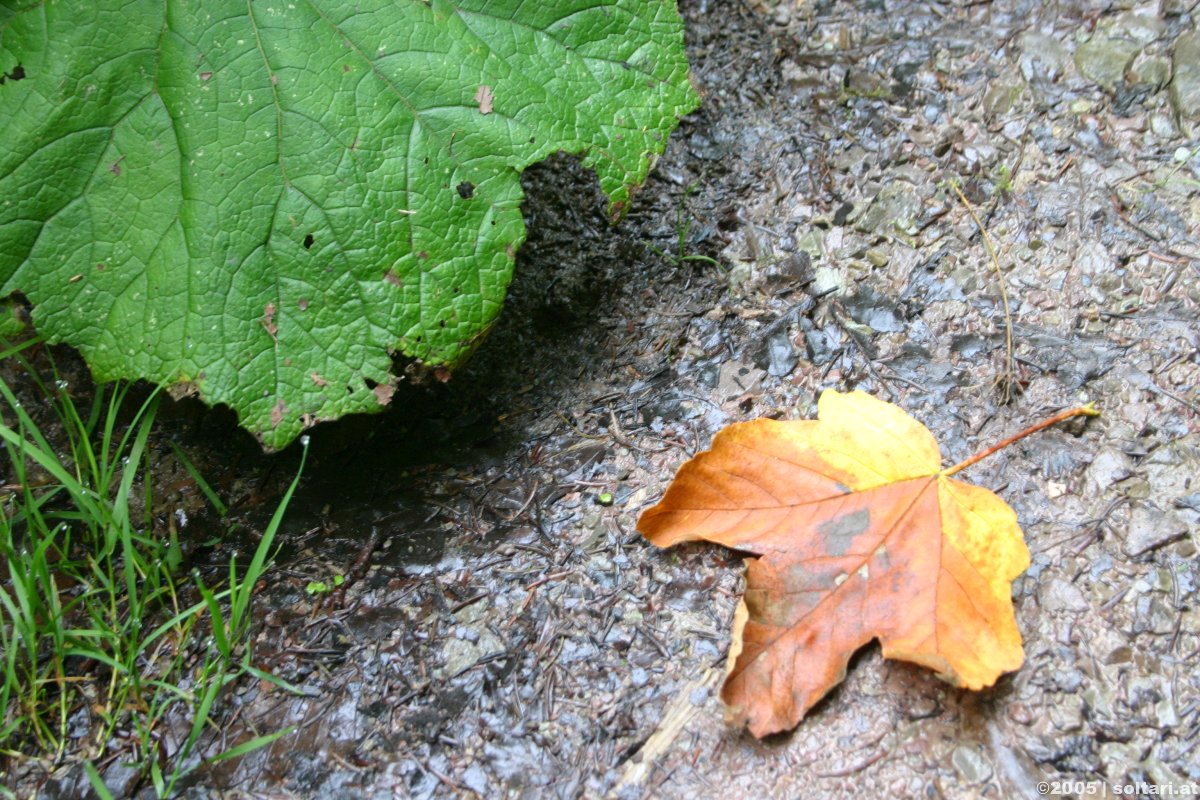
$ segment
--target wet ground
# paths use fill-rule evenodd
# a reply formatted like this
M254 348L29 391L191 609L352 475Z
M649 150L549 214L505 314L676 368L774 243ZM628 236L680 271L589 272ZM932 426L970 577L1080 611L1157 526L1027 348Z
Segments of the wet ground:
M256 664L304 688L304 697L249 684L227 698L217 752L257 734L297 725L296 733L245 759L200 772L189 797L765 797L867 796L1036 797L1039 781L1200 782L1200 618L1197 614L1200 436L1197 431L1200 276L1200 50L1194 2L768 2L697 0L681 3L702 109L685 121L624 223L610 230L594 182L566 158L528 172L529 237L501 323L467 368L446 385L402 386L389 413L317 428L303 486L285 524L284 552L257 596ZM1095 400L1104 416L1026 439L963 476L998 492L1018 512L1034 561L1013 591L1028 661L990 691L966 694L869 646L853 660L848 678L794 732L761 742L725 725L716 693L741 580L739 556L710 545L657 551L634 531L638 513L657 500L676 469L727 423L757 417L810 418L822 389L864 389L902 406L934 431L950 464L1062 408ZM158 433L181 444L251 529L261 528L299 459L296 450L265 457L227 414L184 402L163 410ZM192 517L194 563L218 568L243 541L211 544L200 492L164 457L162 513ZM79 772L65 771L43 787L41 798L82 796ZM1008 359L998 266L1009 298L1014 354ZM308 584L338 577L342 587L314 596ZM111 769L116 793L139 790Z

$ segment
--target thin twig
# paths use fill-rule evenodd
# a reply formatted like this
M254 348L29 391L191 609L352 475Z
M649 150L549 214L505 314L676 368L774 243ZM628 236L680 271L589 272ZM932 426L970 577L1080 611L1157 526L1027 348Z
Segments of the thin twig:
M984 243L996 273L1003 306L1005 322L1006 352L1005 370L1001 380L1002 402L1006 403L1011 400L1016 378L1013 332L1013 328L1007 288L997 253L985 226L973 206L962 191L957 182L952 181L951 185L961 201L979 228Z
M527 498L519 510L507 517L497 514L506 522L513 522L523 515L533 502L536 496L539 486L539 481L535 479L531 490Z

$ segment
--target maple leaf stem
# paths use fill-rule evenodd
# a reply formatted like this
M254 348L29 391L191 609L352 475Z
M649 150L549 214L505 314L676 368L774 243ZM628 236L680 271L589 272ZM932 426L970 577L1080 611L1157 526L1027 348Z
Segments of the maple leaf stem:
M1078 416L1099 416L1100 412L1092 402L1082 406L1063 411L1005 439L998 443L945 470L941 474L947 478L1028 436L1065 420Z

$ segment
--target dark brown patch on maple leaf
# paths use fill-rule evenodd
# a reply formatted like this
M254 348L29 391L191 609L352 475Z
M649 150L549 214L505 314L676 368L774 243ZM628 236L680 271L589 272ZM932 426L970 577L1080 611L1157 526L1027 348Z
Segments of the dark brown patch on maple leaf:
M843 555L850 551L851 546L856 538L868 529L870 525L870 509L862 508L822 522L817 528L817 532L824 540L827 551L830 555L837 556Z

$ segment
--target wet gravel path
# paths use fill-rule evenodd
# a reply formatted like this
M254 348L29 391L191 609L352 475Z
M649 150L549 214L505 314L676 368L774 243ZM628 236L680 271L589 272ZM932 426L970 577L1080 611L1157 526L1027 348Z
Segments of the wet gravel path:
M256 662L304 688L302 698L251 685L230 696L222 746L292 724L298 732L247 759L202 772L194 797L762 797L872 796L1035 797L1039 781L1200 782L1200 622L1196 610L1200 453L1196 303L1200 302L1200 51L1194 2L770 2L695 0L681 3L703 108L685 122L625 222L609 230L592 180L565 159L527 174L529 235L502 323L466 370L444 386L402 388L390 414L318 428L304 487L289 519L280 566L260 592ZM1063 407L1094 399L1104 416L1029 439L970 470L967 479L997 491L1018 511L1034 560L1013 590L1028 662L989 691L966 694L869 646L852 661L848 678L793 733L758 742L724 724L716 692L741 581L739 556L707 545L656 551L634 531L637 514L657 499L676 468L729 422L757 417L808 418L822 389L863 389L899 404L932 429L951 463ZM169 433L233 473L222 484L253 524L294 466L296 453L263 458L225 416L181 405ZM70 774L49 783L41 797L78 797ZM1009 297L1014 349L1009 359L997 264ZM306 586L346 575L342 589L312 596ZM225 564L234 541L196 558Z

